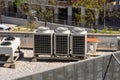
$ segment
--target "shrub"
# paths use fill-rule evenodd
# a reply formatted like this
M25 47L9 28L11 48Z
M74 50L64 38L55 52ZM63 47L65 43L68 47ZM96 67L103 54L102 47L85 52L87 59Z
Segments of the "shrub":
M21 30L21 26L18 26L17 30L20 31Z
M97 33L99 31L96 29L97 30L93 29L90 31L93 33Z
M106 27L104 27L101 32L103 33L107 33L108 32L108 28Z
M120 29L118 29L118 33L120 33Z
M111 28L110 27L109 33L112 34L113 33L113 29Z

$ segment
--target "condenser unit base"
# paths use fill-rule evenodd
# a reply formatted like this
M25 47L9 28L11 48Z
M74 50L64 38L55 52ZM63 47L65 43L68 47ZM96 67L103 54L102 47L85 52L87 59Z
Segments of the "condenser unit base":
M32 58L32 62L43 61L55 61L53 62L60 61L77 61L85 58L81 57L72 57L68 56L70 57L66 56L39 56L37 55Z
M15 63L18 59L20 56L18 53L15 57L14 55L14 61L11 62L11 57L9 56L4 55L0 55L0 66L7 68L10 68L15 69Z

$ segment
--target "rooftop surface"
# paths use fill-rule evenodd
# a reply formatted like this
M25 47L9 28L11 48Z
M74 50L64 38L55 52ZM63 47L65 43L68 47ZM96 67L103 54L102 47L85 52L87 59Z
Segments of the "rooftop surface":
M24 53L24 57L26 57L19 60L15 63L16 67L15 69L6 68L2 67L0 67L0 80L11 80L25 76L30 75L36 73L44 72L45 71L60 67L73 63L76 63L81 61L82 60L69 62L71 61L66 62L58 61L60 62L56 61L49 62L51 61L45 61L31 62L31 60L27 58L29 57L29 58L33 56L33 50L23 49L20 50ZM95 53L101 56L106 55L111 53L113 52L102 52L98 51L100 52ZM86 59L90 59L95 57L90 57L90 56Z

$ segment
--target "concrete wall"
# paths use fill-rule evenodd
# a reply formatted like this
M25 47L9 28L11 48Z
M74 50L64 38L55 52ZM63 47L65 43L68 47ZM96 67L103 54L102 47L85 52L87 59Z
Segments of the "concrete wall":
M117 50L118 44L118 42L117 37L120 36L120 35L109 35L101 34L103 35L99 34L95 35L97 34L88 34L88 37L97 37L98 39L98 44L97 49L100 50ZM20 37L21 41L21 47L26 48L33 48L33 33L26 33L12 32L0 32L0 39L3 39L1 38L5 36L12 35L18 37Z
M32 75L26 76L15 80L103 80L103 76L105 72L106 68L110 58L110 55L106 55L108 56L97 57L97 58L81 61L80 62L69 65L62 67L47 71L46 72L38 73ZM109 67L105 80L119 80L120 78L120 65L117 64L115 60L115 59L112 58L112 60ZM120 61L120 52L116 53L115 54Z
M3 15L0 17L2 18L2 22L5 23L16 24L20 24L18 25L23 24L27 24L27 20L26 19L18 18L11 17L7 17Z
M106 49L111 50L117 50L118 46L118 41L117 37L119 37L120 35L119 34L113 35L115 34L95 34L91 33L93 34L88 34L88 37L94 37L98 38L98 44L97 49L100 50L108 50Z

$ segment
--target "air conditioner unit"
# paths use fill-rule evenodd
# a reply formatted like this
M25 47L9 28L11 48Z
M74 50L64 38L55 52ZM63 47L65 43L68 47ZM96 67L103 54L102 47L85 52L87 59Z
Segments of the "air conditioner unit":
M77 27L76 28L75 27L73 31L72 29L70 40L71 46L70 44L71 52L70 54L73 56L80 56L84 57L86 55L87 49L87 32L83 29L81 29Z
M67 29L69 28L59 27L55 30L54 35L54 55L59 56L65 56L69 55L69 41L70 31Z
M53 43L52 39L53 37L53 33L54 31L49 29L48 27L39 27L38 29L34 31L34 55L52 55L53 51Z
M2 54L10 56L11 62L14 62L15 52L20 46L20 42L21 44L20 39L21 38L15 37L11 37L13 36L9 37L11 36L7 37L4 37L1 42L0 45L0 54ZM19 50L20 52L20 49Z

